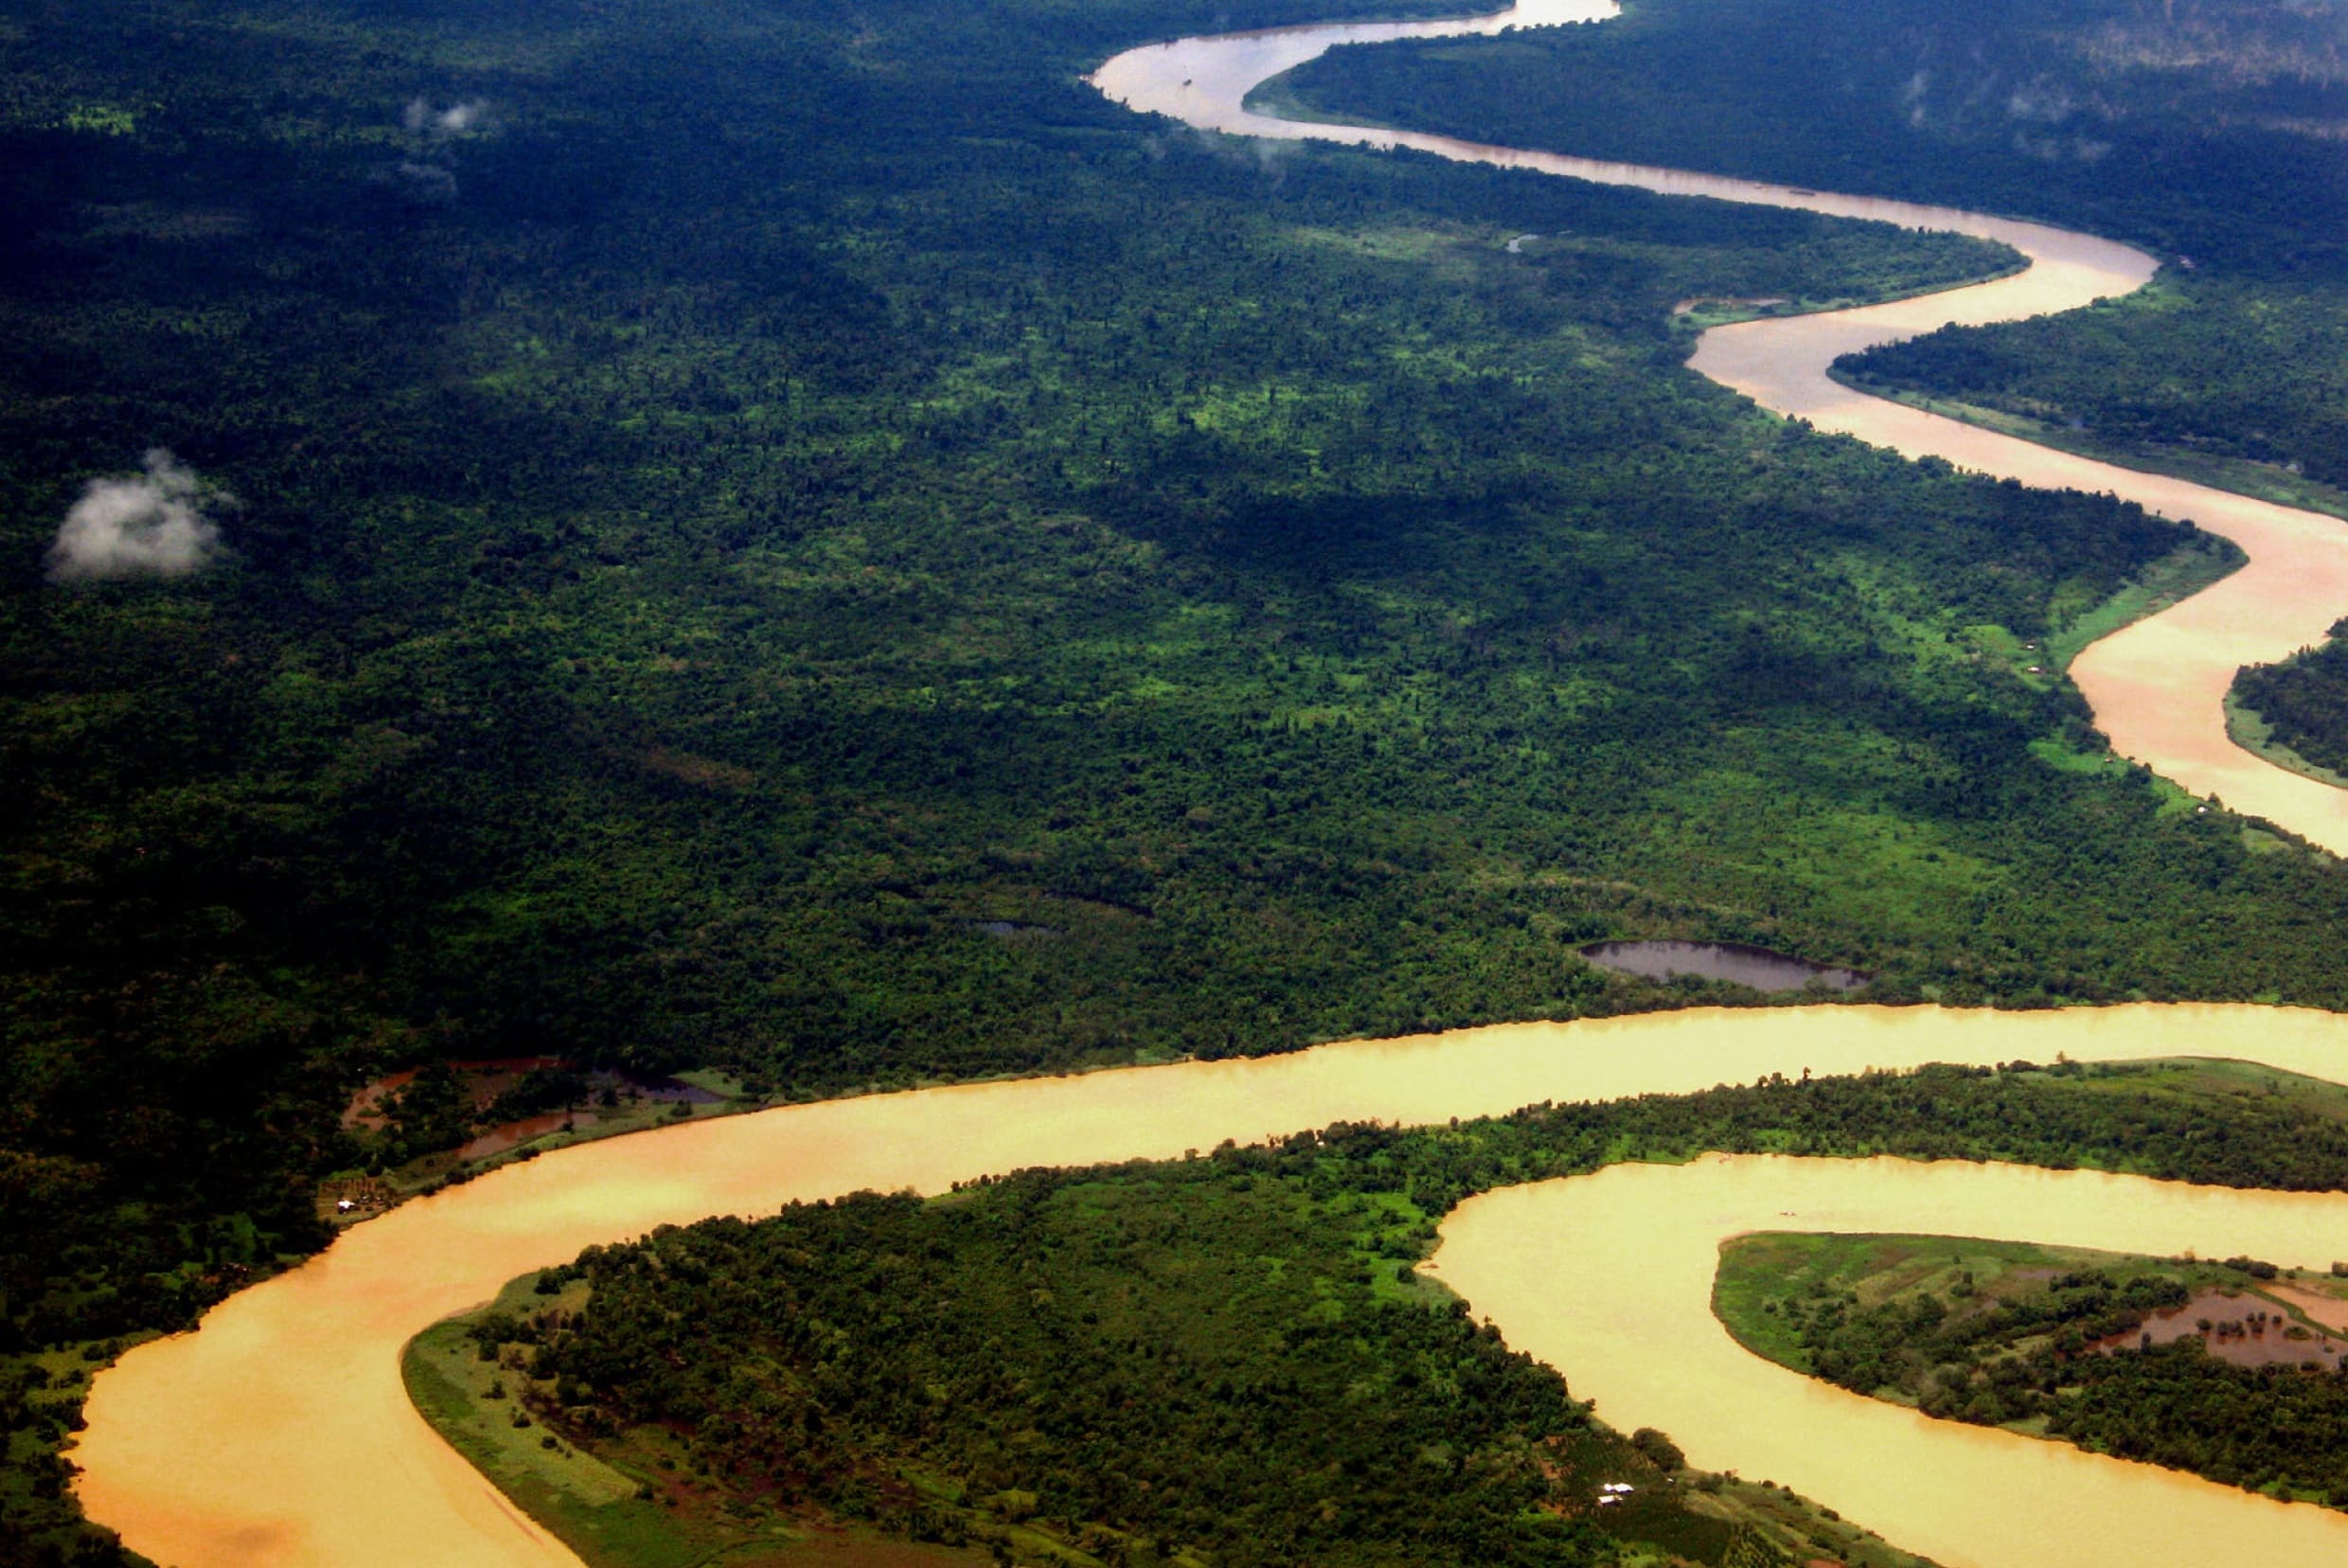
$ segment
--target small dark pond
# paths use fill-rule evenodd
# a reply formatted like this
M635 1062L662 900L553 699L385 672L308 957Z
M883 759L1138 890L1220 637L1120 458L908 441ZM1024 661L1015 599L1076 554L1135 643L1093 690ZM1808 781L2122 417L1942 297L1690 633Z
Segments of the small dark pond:
M1598 943L1579 950L1582 957L1600 968L1654 979L1684 975L1733 983L1770 992L1798 989L1813 983L1837 991L1862 985L1868 976L1853 970L1824 966L1745 944L1676 940L1633 940Z
M1047 925L1005 919L987 919L968 922L970 928L987 935L1003 939L1024 937L1035 938L1055 938L1065 935L1060 929Z

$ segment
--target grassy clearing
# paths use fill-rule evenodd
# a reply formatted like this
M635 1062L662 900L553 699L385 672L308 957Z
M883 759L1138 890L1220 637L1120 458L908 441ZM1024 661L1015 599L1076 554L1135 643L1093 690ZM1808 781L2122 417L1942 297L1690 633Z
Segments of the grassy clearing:
M2229 690L2224 703L2229 737L2238 745L2279 768L2339 788L2348 788L2348 776L2309 760L2292 748L2274 739L2272 727L2261 714L2242 703L2235 692Z
M1862 1310L1929 1296L1952 1305L1952 1312L1988 1310L1991 1304L2026 1303L2044 1296L2050 1277L2068 1273L2100 1272L2121 1285L2142 1278L2174 1279L2196 1291L2211 1289L2258 1300L2278 1315L2313 1334L2321 1327L2301 1304L2281 1292L2266 1289L2242 1270L2219 1262L2143 1256L2081 1248L1945 1236L1767 1232L1734 1238L1723 1244L1713 1297L1715 1314L1745 1348L1793 1370L1815 1375L1815 1345L1804 1343L1801 1319L1789 1304L1836 1297ZM2348 1300L2348 1282L2289 1268L2276 1274L2294 1292ZM1888 1384L1871 1391L1876 1399L1913 1406L1914 1390ZM1996 1348L2026 1352L2054 1342L2052 1332L2021 1338ZM2044 1435L2041 1421L1998 1423L2033 1435ZM2173 1070L2193 1073L2199 1064L2178 1063Z
M947 1568L984 1559L977 1554L883 1540L844 1524L805 1528L768 1522L759 1528L663 1497L655 1485L658 1457L628 1449L614 1465L552 1434L523 1410L518 1397L533 1386L525 1358L510 1352L497 1361L483 1361L465 1316L435 1325L411 1342L402 1358L402 1375L411 1399L436 1431L517 1506L571 1547L593 1568L808 1568L824 1563L845 1568ZM519 1314L583 1310L588 1291L577 1283L551 1296L537 1293L535 1273L509 1283L485 1310Z
M2043 663L2052 669L2065 670L2083 649L2136 621L2150 616L2199 592L2238 569L2248 560L2235 546L2215 536L2203 536L2148 565L2117 593L2049 635Z
M1949 1418L2183 1470L2280 1499L2348 1508L2348 1474L2335 1436L2348 1406L2336 1327L2348 1313L2348 1278L2313 1274L2240 1256L2218 1263L1945 1236L1768 1234L1734 1238L1721 1248L1714 1311L1740 1344L1772 1361L1851 1391Z
M2016 1271L2097 1267L2118 1261L2117 1256L2087 1250L1961 1238L1770 1232L1735 1238L1723 1243L1713 1296L1714 1312L1740 1345L1770 1361L1805 1374L1813 1372L1811 1354L1803 1345L1796 1322L1777 1308L1785 1299L1845 1292L1866 1307L1922 1291L1944 1295L1967 1279L1984 1291ZM1877 1396L1912 1406L1914 1399L1887 1389Z
M2335 1436L2348 1409L2336 1327L2348 1310L2348 1280L2316 1276L2242 1256L2214 1264L2190 1257L2158 1258L1946 1237L1770 1235L1742 1238L1724 1248L1716 1303L1723 1322L1750 1347L1845 1389L1948 1417L2178 1470L2279 1499L2348 1508L2348 1471Z
M2088 1094L2144 1095L2177 1105L2191 1104L2222 1111L2229 1103L2301 1113L2334 1123L2348 1124L2348 1087L2247 1061L2215 1059L2161 1059L2139 1062L2099 1064L2084 1068L2072 1067L2070 1087Z
M639 1480L554 1436L524 1413L516 1398L527 1376L521 1367L482 1360L463 1319L452 1319L432 1327L411 1342L402 1358L402 1375L413 1403L440 1434L516 1504L575 1548L595 1568L606 1563L644 1564L646 1568L683 1568L711 1560L710 1543L694 1540L658 1504L638 1500ZM510 1311L545 1308L550 1300L533 1295L534 1274L508 1284L493 1306ZM583 1289L555 1299L574 1310L583 1302Z

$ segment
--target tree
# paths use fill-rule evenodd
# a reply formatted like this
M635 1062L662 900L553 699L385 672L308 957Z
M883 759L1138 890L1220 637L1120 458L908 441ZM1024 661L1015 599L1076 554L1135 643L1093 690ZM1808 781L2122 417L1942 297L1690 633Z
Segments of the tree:
M1631 1434L1632 1445L1661 1470L1666 1472L1675 1472L1684 1468L1685 1458L1681 1449L1663 1433L1651 1427L1641 1427Z

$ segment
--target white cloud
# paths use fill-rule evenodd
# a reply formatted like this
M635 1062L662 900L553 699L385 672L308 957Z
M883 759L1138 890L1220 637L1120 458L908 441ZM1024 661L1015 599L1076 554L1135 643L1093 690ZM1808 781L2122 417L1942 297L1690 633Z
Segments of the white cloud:
M436 109L428 98L419 95L405 106L401 122L407 131L441 137L458 135L484 124L489 111L488 102L477 98L453 104L444 109Z
M92 480L68 513L47 556L50 579L65 581L146 576L182 577L203 569L219 551L219 526L205 515L207 508L234 505L234 498L179 463L169 451L158 448L145 454L142 473Z

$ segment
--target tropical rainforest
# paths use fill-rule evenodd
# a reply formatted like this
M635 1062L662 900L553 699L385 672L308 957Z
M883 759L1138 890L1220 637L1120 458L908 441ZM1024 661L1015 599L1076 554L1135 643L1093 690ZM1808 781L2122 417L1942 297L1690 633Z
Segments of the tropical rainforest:
M1624 935L1747 939L1870 972L1866 1000L2018 1006L2196 996L2348 1006L2334 945L2348 894L2336 864L2114 761L2037 650L2149 572L2227 565L2213 541L2105 499L1993 485L1779 423L1682 369L1685 298L1848 299L1940 286L2008 264L1977 242L1365 153L1235 145L1131 116L1080 80L1114 48L1183 32L1369 12L1316 0L1115 0L1089 7L695 0L648 10L574 0L9 0L0 18L0 1554L112 1561L112 1543L75 1522L59 1455L93 1365L329 1238L320 1179L405 1161L427 1116L380 1133L341 1114L371 1076L445 1060L556 1057L582 1068L724 1068L748 1102L997 1073L1279 1050L1334 1037L1758 998L1727 989L1603 975L1575 946ZM2301 130L2233 130L2223 96L2162 100L2240 180L2138 178L2126 158L2013 161L2061 180L1947 193L2191 246L2201 271L2275 287L2328 265ZM83 548L126 506L172 520L177 553L125 562ZM1877 14L1838 4L1784 37L1782 54ZM1670 159L1679 117L1655 107L1637 154ZM1609 27L1488 49L1603 48ZM1782 113L1771 137L1830 134Z
M1341 51L1290 74L1284 91L1315 111L1469 136L2057 220L2157 250L2167 262L2153 287L2077 312L1983 329L1950 329L1845 359L1839 368L1858 384L2073 450L2335 512L2348 512L2348 387L2337 372L2348 330L2348 194L2336 151L2348 129L2348 20L2336 7L2207 0L2072 0L2051 8L2000 0L1958 9L1914 0L1821 13L1793 0L1633 0L1617 24ZM2320 749L2340 750L2348 736L2335 718Z

